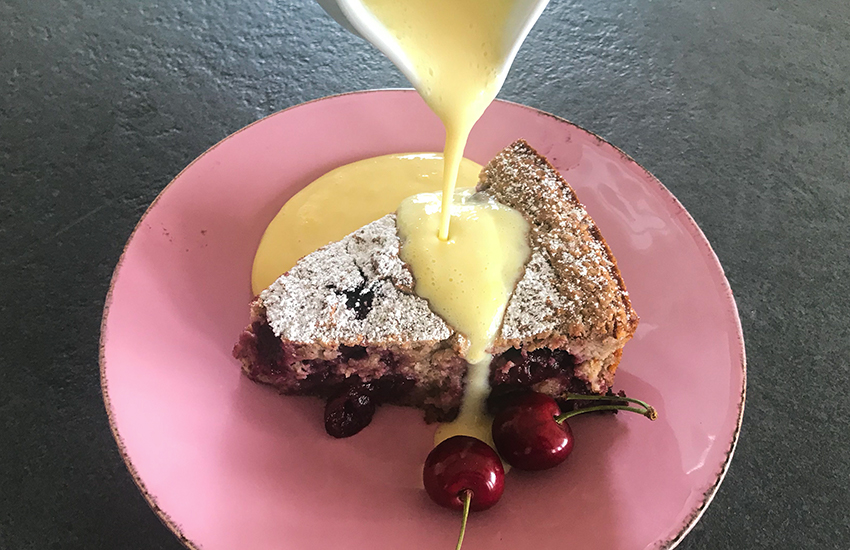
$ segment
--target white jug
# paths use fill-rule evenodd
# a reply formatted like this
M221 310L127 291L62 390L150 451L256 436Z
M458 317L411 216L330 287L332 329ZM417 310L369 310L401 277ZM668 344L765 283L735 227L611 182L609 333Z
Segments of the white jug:
M327 13L348 30L370 42L389 58L404 74L414 87L419 88L420 79L393 37L364 5L360 0L317 0ZM503 34L506 46L506 55L500 71L502 78L508 72L517 52L528 33L548 3L548 0L515 0L515 6Z

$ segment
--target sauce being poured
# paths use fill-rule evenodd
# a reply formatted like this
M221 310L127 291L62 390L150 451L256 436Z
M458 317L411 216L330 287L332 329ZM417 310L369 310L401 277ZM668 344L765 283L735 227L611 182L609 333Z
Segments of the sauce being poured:
M438 235L444 241L448 238L451 215L449 206L454 195L458 168L471 129L501 88L514 52L507 31L516 12L529 5L528 1L512 0L361 0L363 4L390 33L404 55L402 70L409 76L415 75L412 81L425 101L443 122L446 132L444 153L443 194Z
M416 281L415 293L428 300L433 310L469 340L466 358L469 364L463 402L458 420L439 429L436 441L458 434L472 435L492 444L485 404L489 389L490 357L487 352L498 333L505 307L528 259L527 224L520 214L468 189L455 192L464 151L471 129L497 94L520 43L547 2L539 0L337 0L355 27L394 60L442 122L446 130L442 176L442 193L416 194L398 206L397 221L402 244L401 256L409 265ZM389 173L399 161L398 157L379 167L386 173L372 178L356 175L360 169L348 164L332 177L346 180L346 192L324 192L335 184L316 182L290 201L269 228L255 260L253 287L257 293L306 253L344 235L394 209L401 197L425 191L400 182L399 173ZM292 250L270 268L268 259L280 254L275 247L289 248L284 234L299 235ZM364 215L342 223L333 213L334 205L348 211L364 208ZM313 205L324 224L311 224L308 203ZM373 200L387 191L395 195L379 205ZM303 217L293 214L307 208Z
M519 213L466 191L455 194L458 166L473 126L498 93L517 48L546 3L533 0L360 0L380 25L369 25L372 40L387 53L394 41L402 54L394 59L444 125L446 130L442 195L427 194L408 199L399 207L397 221L402 244L401 255L414 274L416 294L428 299L433 310L470 341L466 359L469 364L463 401L458 420L437 430L436 442L457 434L471 435L492 444L485 404L489 389L490 356L486 352L497 335L508 300L528 258L527 224ZM391 36L381 36L381 27ZM517 20L527 25L518 29Z
M437 215L444 201L440 193L426 193L411 197L402 202L397 211L398 234L402 242L401 257L411 268L415 278L415 293L428 301L432 310L467 338L469 345L465 357L470 366L467 373L463 404L457 421L439 428L437 441L459 434L471 435L490 443L489 421L483 408L489 391L490 355L486 352L498 334L505 308L530 254L528 242L528 224L521 214L483 194L468 188L456 191L451 204L451 231L447 241L439 239L436 230L440 220Z
M429 301L430 308L469 340L466 358L471 363L481 362L486 356L486 349L498 332L506 305L530 252L527 241L528 223L518 212L471 188L456 191L451 209L452 230L448 241L439 240L436 232L442 200L441 193L425 193L406 198L397 209L398 234L402 242L401 257L415 271L415 294Z

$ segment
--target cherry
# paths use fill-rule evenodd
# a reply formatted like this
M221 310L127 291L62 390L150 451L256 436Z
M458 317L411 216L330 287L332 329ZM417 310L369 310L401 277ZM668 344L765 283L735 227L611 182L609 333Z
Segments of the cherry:
M515 397L495 416L492 428L493 440L500 455L508 463L519 470L542 470L551 468L563 462L573 449L574 439L567 419L582 413L606 410L623 410L639 413L653 420L657 419L657 413L652 407L639 400L621 396L607 396L567 394L564 400L601 401L608 402L603 405L587 407L567 412L562 414L557 402L552 397L536 392L526 392ZM637 403L641 408L632 407L623 402Z
M453 509L462 509L464 505L464 490L472 493L470 506L472 511L481 511L492 507L501 497L504 487L504 469L498 455L490 446L478 439L467 436L455 436L443 441L430 452L425 462L423 473L423 482L428 495L439 505Z
M456 550L461 548L470 509L474 511L486 510L496 504L502 495L504 487L504 470L500 458L492 448L481 440L472 437L459 435L445 440L431 450L426 460L423 471L423 482L427 493L434 502L447 508L463 510L463 520Z
M324 417L326 432L333 437L340 438L350 437L365 428L371 421L375 412L376 406L370 386L358 382L344 386L326 402Z
M558 423L554 419L562 413L555 399L545 394L534 392L527 392L516 397L495 416L492 428L493 439L499 453L506 462L519 469L526 470L540 470L550 468L564 461L572 451L574 440L570 427L566 422Z

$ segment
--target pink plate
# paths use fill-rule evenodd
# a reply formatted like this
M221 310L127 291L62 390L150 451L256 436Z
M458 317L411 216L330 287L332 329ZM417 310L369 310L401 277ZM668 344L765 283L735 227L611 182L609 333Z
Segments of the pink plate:
M138 485L157 514L188 546L206 549L417 549L454 548L461 516L431 504L421 487L421 466L431 447L434 426L424 424L420 411L388 406L379 410L371 426L355 437L339 441L324 435L320 400L281 396L244 378L230 351L248 317L252 256L267 223L292 194L330 169L355 160L386 153L441 150L443 139L442 125L412 91L391 90L347 94L307 103L268 117L223 140L192 163L161 194L140 221L115 271L102 325L101 372L104 400L119 448ZM578 444L567 463L555 470L534 475L509 472L502 501L490 511L472 516L464 549L626 549L673 548L693 526L714 495L728 467L739 431L745 397L745 353L736 307L724 274L706 239L683 207L654 177L614 146L562 119L521 105L498 101L488 109L471 136L466 156L482 164L519 136L549 158L575 188L616 255L642 323L617 373L617 387L656 405L661 418L653 423L637 415L579 418L572 422Z

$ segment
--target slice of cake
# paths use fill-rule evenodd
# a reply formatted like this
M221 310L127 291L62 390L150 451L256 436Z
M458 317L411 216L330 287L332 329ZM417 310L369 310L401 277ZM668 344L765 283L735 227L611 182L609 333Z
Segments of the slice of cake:
M413 293L414 277L401 259L394 215L388 215L308 255L257 297L251 305L251 321L233 350L250 379L272 385L282 393L345 398L345 414L356 414L356 396L366 396L359 404L369 409L372 400L424 408L427 420L449 420L456 416L462 399L467 364L464 357L469 342L431 310L427 301ZM527 386L556 397L566 392L599 394L609 392L625 344L635 332L638 321L612 253L572 189L555 169L524 141L517 141L498 154L482 171L478 189L522 213L530 223L531 256L507 306L500 333L492 347L491 384L494 393Z

